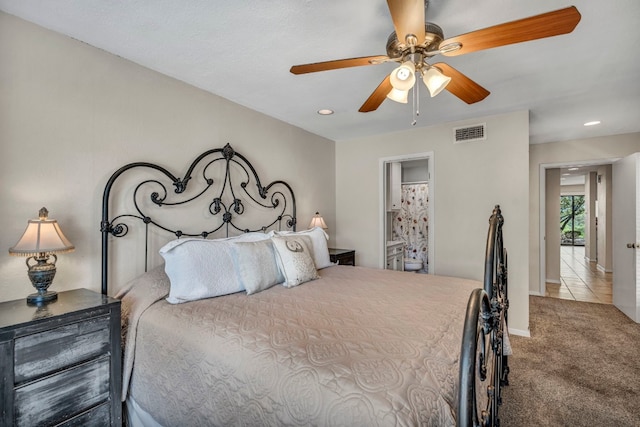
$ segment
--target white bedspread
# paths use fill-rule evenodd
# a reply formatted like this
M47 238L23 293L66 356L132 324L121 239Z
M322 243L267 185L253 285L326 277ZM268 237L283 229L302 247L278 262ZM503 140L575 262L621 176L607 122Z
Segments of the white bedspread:
M123 314L126 325L124 376L127 380L131 371L130 392L140 406L164 426L229 425L278 426L283 425L348 426L454 426L457 405L458 365L465 310L471 290L482 286L480 282L455 278L336 265L319 271L322 278L290 289L279 286L251 295L241 293L176 305L168 304L160 295L168 284L156 270L154 280L142 280L130 291L123 293Z

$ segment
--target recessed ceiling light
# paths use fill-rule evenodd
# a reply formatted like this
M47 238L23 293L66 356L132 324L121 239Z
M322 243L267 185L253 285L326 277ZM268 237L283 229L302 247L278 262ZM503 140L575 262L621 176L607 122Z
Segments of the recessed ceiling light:
M317 111L318 114L323 115L330 115L334 113L334 111L330 109L321 109Z
M564 174L561 175L563 176L568 176L572 175L568 173L564 173Z
M567 169L569 170L567 171L575 171L580 169L577 167L572 167Z
M600 121L592 121L584 123L584 126L592 126L597 125L601 123Z

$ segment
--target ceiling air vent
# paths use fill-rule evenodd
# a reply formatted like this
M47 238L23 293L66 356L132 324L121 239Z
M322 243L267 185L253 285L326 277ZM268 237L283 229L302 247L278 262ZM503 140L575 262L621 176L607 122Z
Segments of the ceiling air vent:
M458 127L453 129L454 137L454 143L458 143L479 141L486 140L486 122L481 124L473 125L472 126Z

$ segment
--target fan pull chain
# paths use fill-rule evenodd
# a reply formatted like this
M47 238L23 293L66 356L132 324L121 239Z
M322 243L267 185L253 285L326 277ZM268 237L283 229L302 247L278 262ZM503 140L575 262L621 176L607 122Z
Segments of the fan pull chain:
M415 84L413 90L413 107L414 112L413 117L412 126L415 126L417 122L417 118L419 115L419 89L420 85L419 84Z

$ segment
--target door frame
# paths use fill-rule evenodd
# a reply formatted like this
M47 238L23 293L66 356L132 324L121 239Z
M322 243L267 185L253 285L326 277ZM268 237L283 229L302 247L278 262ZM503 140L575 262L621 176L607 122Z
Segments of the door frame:
M541 296L545 296L546 292L546 243L545 239L546 221L546 169L561 168L565 168L577 166L591 166L612 164L621 158L617 157L615 158L609 158L593 160L577 161L569 161L553 163L540 163L539 168L539 237L539 286L537 292L530 290L530 294Z
M434 227L435 223L434 216L435 184L435 166L434 151L385 157L379 159L379 240L379 268L384 269L386 264L386 237L387 233L386 218L386 195L387 181L386 164L394 162L399 162L417 160L427 160L429 174L428 177L429 203L428 210L428 225L429 231L428 236L429 254L428 252L429 269L428 274L435 274L435 250Z

